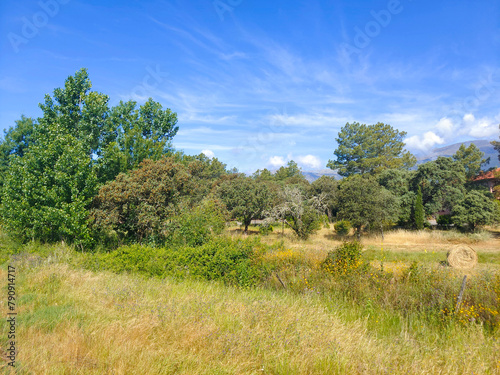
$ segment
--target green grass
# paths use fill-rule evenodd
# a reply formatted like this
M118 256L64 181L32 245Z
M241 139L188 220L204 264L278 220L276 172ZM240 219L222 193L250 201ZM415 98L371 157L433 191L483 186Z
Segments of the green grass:
M363 252L363 258L367 261L399 262L412 263L412 262L433 263L435 264L447 260L446 251L407 251L398 251L396 252L378 249L374 246L371 246Z
M362 252L362 261L378 264L381 260L386 264L384 271L352 261L346 273L327 272L321 266L320 252L310 256L309 244L303 249L291 249L286 246L261 246L267 253L256 264L267 268L256 285L242 288L237 284L191 277L175 278L167 272L156 278L149 278L145 268L154 256L134 246L134 253L82 254L63 244L45 245L34 243L15 249L18 254L4 254L16 267L19 316L19 340L25 349L19 352L19 373L82 374L120 373L201 374L355 374L406 373L425 374L500 373L498 334L500 330L498 315L500 299L500 279L495 279L495 272L481 272L469 278L461 310L452 314L463 275L448 267L439 267L439 262L446 259L446 252L382 251L374 246ZM487 264L498 261L498 253L480 253L480 262ZM401 270L390 269L389 263L406 264ZM0 269L0 279L6 279L6 261ZM128 267L138 259L143 263L138 269ZM99 268L92 258L106 260ZM94 264L92 271L82 269L82 265ZM2 325L0 337L6 337L6 326ZM128 273L112 273L104 268L121 272L126 269ZM191 257L199 252L186 252ZM277 273L286 287L276 278Z

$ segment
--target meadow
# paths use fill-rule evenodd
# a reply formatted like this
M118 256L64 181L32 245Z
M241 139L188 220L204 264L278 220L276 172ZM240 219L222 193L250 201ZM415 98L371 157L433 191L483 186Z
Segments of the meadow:
M336 255L346 239L336 235L332 228L324 228L305 241L296 239L291 232L276 230L265 236L258 235L258 227L251 227L247 237L239 227L226 228L222 240L202 251L186 249L173 258L168 251L132 245L121 252L86 254L66 245L17 244L5 236L0 238L1 280L7 280L7 265L16 267L17 349L16 372L6 365L7 324L2 325L2 370L6 373L33 374L407 374L500 374L500 228L491 228L471 235L453 231L388 231L383 241L378 234L362 236L360 254L348 246L343 257ZM456 270L446 265L446 252L456 243L468 243L479 254L479 263L472 271ZM221 270L201 256L202 261L189 261L225 244L235 247L234 255L222 258L226 268ZM457 297L464 274L468 277L462 305L456 310ZM2 292L7 295L7 281Z

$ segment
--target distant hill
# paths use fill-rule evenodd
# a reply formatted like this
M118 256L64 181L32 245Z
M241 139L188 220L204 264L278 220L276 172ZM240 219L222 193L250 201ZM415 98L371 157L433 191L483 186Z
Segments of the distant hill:
M312 182L324 175L328 176L333 177L337 180L341 179L342 177L336 171L329 169L319 169L321 170L302 171L302 173L306 179L310 182Z
M450 157L454 155L459 148L462 143L467 147L472 143L473 143L485 154L485 158L490 158L490 163L482 168L488 169L492 167L500 167L500 162L498 159L498 153L491 144L489 140L477 140L475 141L469 141L457 143L442 147L436 148L425 154L421 155L417 155L418 164L420 164L437 159L438 156Z
M484 158L490 158L490 163L482 168L488 169L494 167L500 167L500 162L498 159L498 153L490 143L490 140L477 140L475 141L469 141L457 143L442 147L433 149L427 153L419 155L416 155L417 159L417 164L422 164L429 161L435 160L439 156L450 157L454 155L462 143L467 147L473 142L485 155ZM309 182L312 182L324 175L331 176L338 180L343 178L336 171L329 169L320 169L316 170L301 171L302 173Z

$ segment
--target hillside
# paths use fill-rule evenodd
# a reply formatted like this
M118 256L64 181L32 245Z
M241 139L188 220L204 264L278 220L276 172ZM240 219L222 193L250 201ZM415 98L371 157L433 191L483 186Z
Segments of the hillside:
M469 141L457 143L442 147L434 149L425 154L421 155L416 155L418 160L418 164L424 163L428 161L435 160L438 156L451 157L459 148L462 143L468 146L473 143L485 154L485 158L490 158L490 163L486 166L486 170L492 167L500 167L500 162L498 159L498 153L491 144L491 140L478 140L474 141Z

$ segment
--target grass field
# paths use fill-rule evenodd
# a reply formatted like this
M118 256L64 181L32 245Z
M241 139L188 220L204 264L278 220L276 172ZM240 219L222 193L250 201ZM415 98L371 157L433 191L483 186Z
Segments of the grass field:
M398 231L386 233L384 243L377 235L363 238L364 258L384 272L368 274L359 278L369 283L358 285L356 279L325 279L318 267L331 249L343 243L331 230L323 229L306 241L299 241L286 231L283 240L278 232L261 238L263 242L283 241L283 249L264 255L266 261L280 262L279 275L285 287L272 275L256 287L240 288L216 282L143 277L133 274L116 274L106 271L91 271L81 268L81 255L66 245L44 246L33 244L17 250L21 253L6 261L0 270L0 280L6 280L8 264L16 266L17 340L16 374L29 374L500 374L500 330L487 329L475 320L443 316L430 318L424 304L419 307L420 289L435 292L432 286L424 285L427 279L457 292L463 272L440 266L450 246L457 243L468 243L479 253L479 264L469 275L472 283L466 293L479 293L474 298L482 297L479 281L484 273L497 274L500 266L500 232L494 229L477 235L465 235L455 232L410 232ZM421 264L422 277L411 282L398 276L397 269L404 274L415 260ZM5 358L8 328L5 323L0 332L4 373L11 373ZM228 228L228 235L245 237L235 228ZM394 303L395 299L409 307L407 311ZM381 278L378 284L369 284L376 277ZM3 251L10 246L4 237ZM2 292L7 296L7 281ZM449 296L443 292L435 298ZM8 311L3 303L4 317ZM456 302L450 297L450 306Z

